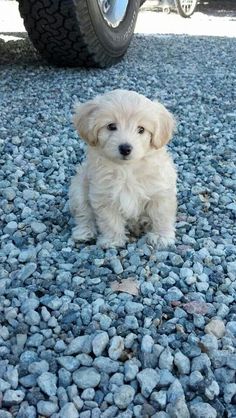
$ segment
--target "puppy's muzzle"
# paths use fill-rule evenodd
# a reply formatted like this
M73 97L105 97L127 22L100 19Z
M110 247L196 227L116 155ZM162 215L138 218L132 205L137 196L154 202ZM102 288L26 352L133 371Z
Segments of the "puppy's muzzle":
M121 155L125 157L130 155L133 148L132 145L128 144L129 143L126 143L119 145L119 151Z

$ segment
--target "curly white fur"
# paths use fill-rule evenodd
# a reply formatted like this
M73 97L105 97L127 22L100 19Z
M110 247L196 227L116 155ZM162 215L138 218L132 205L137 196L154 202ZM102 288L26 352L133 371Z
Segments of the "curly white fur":
M172 116L163 105L157 102L153 102L136 92L123 90L114 90L86 103L76 105L74 117L74 124L80 135L88 144L87 160L78 167L77 174L73 177L69 193L71 213L75 216L76 226L73 231L73 240L86 241L98 236L98 244L104 247L117 246L123 246L127 239L126 228L135 222L139 223L143 215L150 219L149 243L165 246L174 242L175 234L176 198L176 171L171 157L164 146L170 140L175 124ZM120 144L128 144L132 149L129 155L122 155L119 148Z

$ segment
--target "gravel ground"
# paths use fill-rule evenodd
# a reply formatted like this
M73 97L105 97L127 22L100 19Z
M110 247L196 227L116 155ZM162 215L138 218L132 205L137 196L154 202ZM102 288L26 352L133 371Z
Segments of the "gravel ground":
M46 66L37 56L27 40L0 44L2 62L0 82L0 148L0 217L1 221L0 280L0 418L30 418L41 417L64 418L110 418L114 417L197 418L236 417L236 306L235 302L236 276L235 216L236 212L235 129L236 113L233 105L235 81L235 39L227 38L174 36L135 36L127 55L121 63L108 70L60 69ZM103 251L94 245L74 245L70 238L73 222L68 211L68 186L76 164L84 158L84 146L77 137L70 120L72 103L76 97L84 101L97 94L118 87L137 90L151 98L159 98L178 118L178 130L170 147L179 172L177 238L176 245L164 251L157 251L146 243L144 238L133 240L123 249Z

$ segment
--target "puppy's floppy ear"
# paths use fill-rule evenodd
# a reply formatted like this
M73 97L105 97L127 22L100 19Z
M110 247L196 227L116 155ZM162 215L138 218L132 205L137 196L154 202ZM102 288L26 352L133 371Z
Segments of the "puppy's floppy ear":
M92 100L85 103L81 103L77 102L74 106L74 114L72 119L75 127L79 134L89 145L94 146L97 144L97 139L96 120L95 115L98 108L98 104L93 100Z
M173 134L174 130L176 126L176 122L172 114L161 104L157 102L153 102L155 114L155 128L152 137L152 145L156 148L160 148L162 147L169 142Z

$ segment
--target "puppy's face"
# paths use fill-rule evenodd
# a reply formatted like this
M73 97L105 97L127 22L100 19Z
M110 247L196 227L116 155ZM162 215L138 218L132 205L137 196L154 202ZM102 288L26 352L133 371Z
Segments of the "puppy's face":
M76 105L74 120L74 124L80 135L90 146L96 147L102 155L116 162L127 162L141 159L150 151L154 148L160 148L166 144L170 139L174 128L174 120L171 114L160 103L154 102L135 92L122 90L115 90L86 103Z

